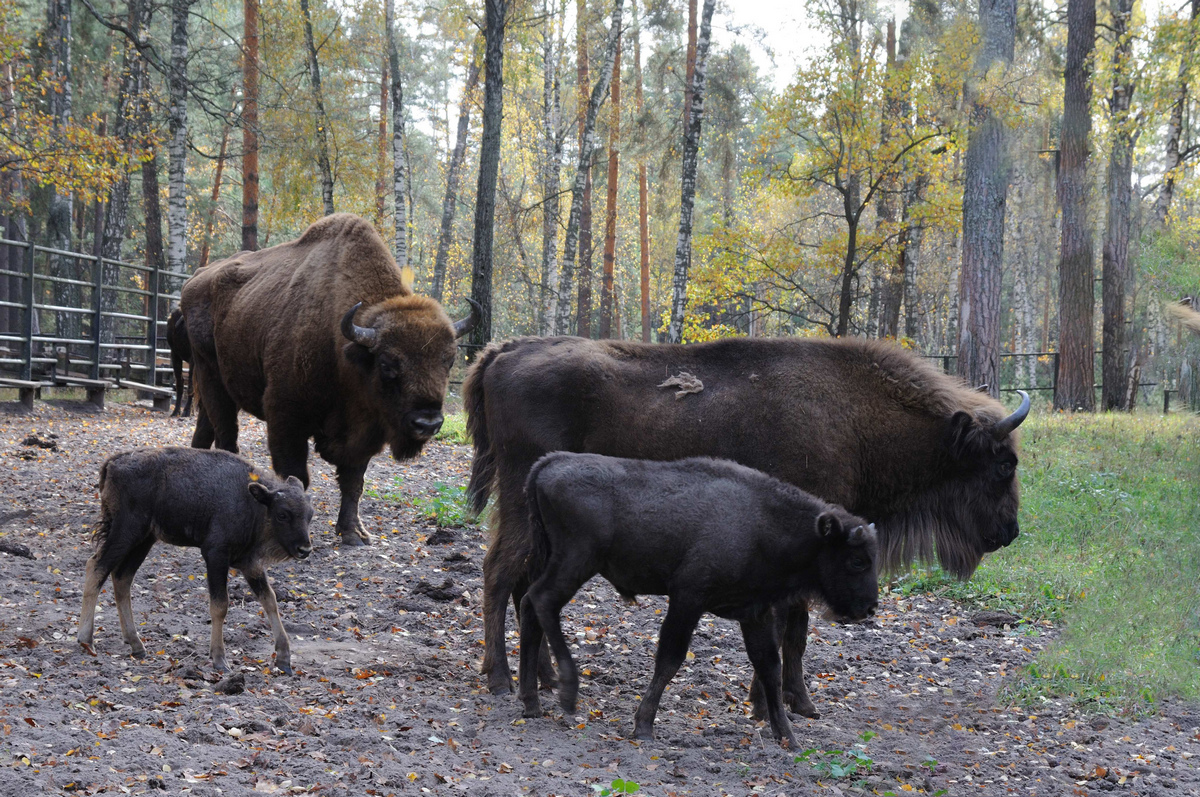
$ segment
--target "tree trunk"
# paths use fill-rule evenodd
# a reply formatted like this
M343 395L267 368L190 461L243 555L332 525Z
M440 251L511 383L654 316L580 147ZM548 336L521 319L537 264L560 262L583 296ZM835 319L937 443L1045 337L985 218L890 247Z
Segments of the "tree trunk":
M682 125L686 136L689 123L694 93L694 86L697 49L697 0L688 0L688 37L686 54L684 103Z
M1068 0L1068 35L1064 84L1064 109L1061 138L1058 196L1062 211L1062 223L1059 274L1059 372L1054 409L1093 411L1095 406L1094 387L1094 319L1093 252L1088 202L1087 170L1091 88L1089 62L1095 39L1095 0Z
M542 148L542 185L543 213L541 279L541 294L539 306L539 335L551 335L559 299L559 270L557 258L557 232L561 213L560 188L563 136L561 131L560 84L557 72L558 55L554 50L554 17L548 0L542 0L546 26L542 45L543 67Z
M471 333L471 343L481 347L492 339L492 261L496 188L500 156L500 138L503 108L503 44L509 0L485 0L486 18L485 24L484 97L481 150L474 225L472 267L472 296L482 309L482 317Z
M1182 160L1180 142L1189 95L1188 75L1192 64L1191 44L1195 41L1193 28L1200 11L1200 0L1191 0L1191 7L1189 33L1186 39L1185 52L1180 53L1180 60L1175 100L1171 107L1170 115L1167 123L1164 172L1161 190L1155 202L1155 218L1159 226L1165 225L1173 199L1175 186Z
M474 53L478 49L474 48L460 104L455 144L448 166L446 191L444 196L439 237L432 279L431 296L441 303L443 297L446 266L458 201L458 189L468 141L472 96L478 83L480 68Z
M168 174L168 235L167 258L169 271L182 274L186 272L187 240L186 178L188 122L187 111L187 97L189 86L187 70L188 43L188 21L192 0L171 0L172 23L170 72L168 81L170 98L169 115Z
M258 127L258 62L259 28L258 0L243 0L244 21L243 62L243 94L242 125L243 129L242 188L243 219L242 226L242 249L254 251L258 250L258 214L259 188L257 131Z
M615 256L617 209L617 193L619 173L620 101L621 42L618 31L616 55L612 66L611 107L611 119L609 129L608 159L604 259L601 295L599 329L598 338L603 339L612 337L613 322Z
M697 43L690 102L690 112L683 145L682 165L680 223L675 258L671 320L668 331L668 342L681 343L687 302L686 289L692 250L692 234L698 155L704 106L704 94L706 75L706 62L709 51L714 0L705 0Z
M387 137L387 120L389 87L388 78L389 73L387 56L385 56L382 63L380 83L380 110L378 136L376 177L375 190L375 215L374 226L382 235L385 213L386 193Z
M310 9L308 0L299 0L304 22L305 38L308 55L308 62L310 81L317 113L316 126L318 150L318 164L321 177L323 210L325 216L335 213L333 196L334 184L329 153L328 138L329 122L323 99L319 62L314 39ZM389 36L391 31L390 20L388 24Z
M644 158L640 158L638 166L639 206L640 285L642 342L651 342L650 285L649 262L648 194L647 167ZM634 65L637 112L640 119L644 112L643 79L640 52L640 19L634 6Z
M222 137L216 167L210 205L207 216L204 239L197 270L206 266L208 262L215 214L220 198L220 190L227 148L230 127L227 123L222 130Z
M857 235L861 209L859 195L858 174L852 173L848 180L847 190L843 200L845 217L847 222L847 240L843 263L835 336L840 338L849 335L849 323L853 305L853 288L858 269L857 256Z
M50 58L50 73L56 85L49 98L50 111L56 131L64 131L72 123L73 81L71 66L72 19L70 0L52 0L49 4L48 45ZM69 192L64 193L56 186L51 186L47 219L47 236L50 247L66 251L72 250L72 232L71 225L74 211L73 198ZM57 278L79 279L77 263L72 257L51 256L51 271ZM56 313L56 335L65 338L78 338L79 320L75 313ZM78 306L78 286L54 282L54 303L60 306Z
M978 85L998 61L1006 68L1013 60L1016 28L1016 0L980 0L980 17L983 45L977 57L972 78L968 83L966 100L971 106L971 123L964 172L962 266L960 275L957 372L970 386L986 385L993 398L999 398L999 335L1001 311L1001 280L1007 193L1011 167L1007 150L1005 122L985 105L979 94Z
M385 7L389 67L391 82L393 178L395 244L395 257L397 265L403 270L407 265L408 255L408 227L406 194L408 166L404 141L403 92L394 22L394 0L386 0ZM493 4L496 0L487 0L489 20ZM494 207L494 181L491 201ZM503 35L503 21L499 32ZM506 4L507 0L497 0Z
M595 144L595 123L600 104L608 90L612 66L615 58L623 8L623 0L614 0L612 21L605 50L605 58L597 81L588 99L573 188L571 208L565 238L561 270L560 297L555 323L555 334L566 334L570 319L570 304L571 280L580 233L584 194Z
M579 272L576 334L582 337L591 337L591 293L593 248L592 233L592 165L589 159L586 169L579 227ZM590 84L589 59L586 26L587 0L577 0L577 83L579 95L577 121L581 149L586 133L586 117L588 106L588 88Z
M879 262L875 270L880 280L877 297L878 309L874 316L876 320L876 335L881 338L896 337L900 302L902 294L904 257L902 247L897 247L890 257ZM894 18L887 23L886 51L887 55L887 90L884 100L883 117L881 121L881 144L890 141L892 126L901 119L901 97L897 96L893 85L896 68L896 32ZM877 203L877 229L881 236L892 235L895 231L897 216L897 205L901 185L900 176L896 174L887 178L882 184Z

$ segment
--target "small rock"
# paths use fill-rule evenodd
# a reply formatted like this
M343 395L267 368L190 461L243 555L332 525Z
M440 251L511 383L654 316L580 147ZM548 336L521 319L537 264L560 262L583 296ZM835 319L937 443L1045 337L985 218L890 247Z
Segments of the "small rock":
M36 558L30 549L25 545L5 540L0 540L0 552L15 556L26 558L31 560Z
M451 529L445 528L439 528L435 533L426 538L426 545L431 546L449 545L453 543L457 540L457 536Z
M1108 727L1110 723L1109 719L1105 717L1096 717L1090 722L1090 726L1093 730L1102 731Z
M242 694L245 690L245 675L241 672L236 672L218 682L213 688L214 692L229 695Z
M424 595L436 601L445 602L451 601L460 597L462 591L454 589L454 584L451 579L447 578L439 585L434 585L422 580L417 585L413 587L411 591L413 595Z
M1012 626L1018 622L1019 618L1006 612L998 611L983 611L975 614L971 620L978 626L992 626L1001 628L1006 625Z

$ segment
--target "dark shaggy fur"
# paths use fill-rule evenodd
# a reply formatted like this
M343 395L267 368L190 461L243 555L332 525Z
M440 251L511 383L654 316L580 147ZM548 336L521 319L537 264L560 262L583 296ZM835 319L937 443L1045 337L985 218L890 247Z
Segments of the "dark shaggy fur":
M194 380L191 349L182 312L179 308L175 308L168 319L166 331L166 338L171 354L172 367L174 374L176 397L175 404L171 416L189 417L192 411ZM188 363L188 380L185 388L182 365ZM180 405L186 392L186 402L181 413Z
M135 658L146 654L133 620L129 590L134 576L156 541L200 549L206 563L212 622L211 653L215 667L227 670L221 629L228 609L227 582L230 566L238 569L262 604L275 636L276 666L290 674L290 646L265 569L267 565L290 558L306 558L311 550L308 528L312 517L312 509L299 481L290 476L286 482L254 469L248 461L231 453L180 448L130 450L112 455L102 464L99 477L102 516L93 533L95 550L87 563L78 633L79 642L90 646L94 631L94 613L100 589L111 574L122 633Z
M269 447L275 472L308 482L308 440L313 438L317 453L336 467L342 502L336 526L344 542L357 545L370 539L357 514L368 461L388 444L395 458L413 458L441 426L442 406L456 352L455 336L466 330L453 325L437 301L411 294L385 243L367 221L349 214L333 214L313 224L300 239L257 252L244 252L200 270L184 286L181 303L193 352L199 405L192 446L237 451L237 411L242 409L266 421ZM362 302L353 322L365 335L348 341L342 326L343 315Z
M796 749L796 740L783 705L774 607L802 598L824 604L837 616L860 621L876 608L878 550L875 531L865 521L771 477L729 461L700 458L661 462L555 452L542 457L531 469L526 488L533 540L529 574L534 580L522 602L520 689L526 718L540 716L537 665L543 630L557 659L560 675L560 701L567 715L574 714L578 685L577 671L561 627L560 611L594 574L605 576L623 597L650 594L669 595L669 605L660 633L653 680L636 712L635 737L650 738L661 695L685 658L692 634L704 611L739 621L750 658L763 689L772 729Z
M946 569L966 578L985 554L1011 542L1017 534L1016 435L993 440L990 429L1008 413L1003 406L891 343L854 339L733 339L683 346L560 338L522 338L489 346L475 362L464 384L464 403L476 448L469 493L477 510L495 493L497 500L492 542L485 558L485 670L492 690L512 689L504 647L504 607L510 594L518 604L529 582L525 568L530 542L524 484L531 465L547 451L565 450L662 461L705 455L734 460L796 485L876 523L886 565L898 566L917 558L936 558ZM800 659L807 633L807 614L792 611L785 639L784 689L800 714L816 714L804 687ZM677 399L674 390L658 386L685 371L699 379L704 389Z

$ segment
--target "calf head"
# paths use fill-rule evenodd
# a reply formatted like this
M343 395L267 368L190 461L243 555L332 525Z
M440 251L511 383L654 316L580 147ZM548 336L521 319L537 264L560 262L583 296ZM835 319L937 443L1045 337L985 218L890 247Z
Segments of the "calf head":
M818 516L814 525L820 550L816 560L819 599L837 619L859 621L874 613L878 600L878 571L880 554L875 526L841 509L831 509Z
M266 518L263 531L266 539L273 542L290 558L306 559L312 551L309 527L314 513L302 483L295 476L289 476L281 487L272 489L259 480L251 481L247 488L251 496L266 508Z
M408 295L394 297L369 308L364 312L366 326L356 325L354 318L362 303L355 305L342 317L341 332L350 342L343 347L344 356L358 369L367 382L364 397L376 416L369 420L382 422L394 457L399 460L416 456L425 443L435 435L443 423L442 406L457 351L455 339L469 332L479 320L482 308L469 298L472 309L467 318L452 323L438 303L426 297Z

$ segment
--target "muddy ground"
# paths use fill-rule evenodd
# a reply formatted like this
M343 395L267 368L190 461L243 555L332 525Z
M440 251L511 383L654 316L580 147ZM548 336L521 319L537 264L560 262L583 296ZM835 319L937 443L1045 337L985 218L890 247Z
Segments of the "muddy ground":
M135 581L133 605L149 657L135 661L121 641L110 590L102 596L94 656L74 642L90 528L97 514L96 471L106 454L132 446L188 443L192 426L137 405L113 403L102 413L82 403L52 402L25 416L8 403L0 411L0 546L16 553L0 553L0 795L99 793L241 794L245 793L547 795L589 795L628 779L648 795L871 793L1071 795L1109 790L1134 795L1200 794L1200 707L1168 704L1157 717L1127 720L1080 715L1056 701L1029 711L997 702L998 690L1055 637L1055 630L1000 615L972 612L939 597L886 597L879 618L864 626L840 626L815 620L806 665L820 720L792 719L808 757L779 748L745 703L750 672L735 624L706 616L693 642L693 655L665 696L654 743L628 740L639 691L648 683L663 600L643 598L635 609L622 604L605 582L593 580L566 613L583 676L578 715L564 718L551 696L543 695L546 717L523 721L516 696L486 694L478 672L482 649L480 591L485 535L478 528L439 529L428 517L440 495L465 483L470 448L437 443L409 464L376 457L369 472L363 519L378 540L368 548L341 548L331 530L339 498L328 466L314 462L315 552L306 562L275 566L270 572L293 645L294 678L270 669L270 631L245 583L233 580L226 639L231 666L244 678L244 692L228 695L214 692L203 563L197 551L156 546ZM268 467L262 425L246 419L242 431L243 453Z

